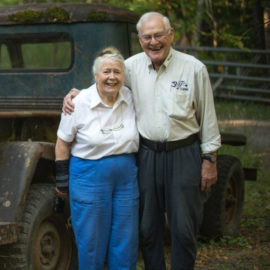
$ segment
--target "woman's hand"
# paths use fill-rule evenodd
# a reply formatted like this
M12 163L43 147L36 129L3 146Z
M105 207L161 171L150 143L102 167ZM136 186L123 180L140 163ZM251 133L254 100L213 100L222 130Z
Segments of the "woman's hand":
M68 193L61 192L57 187L55 188L57 196L63 199L68 199Z

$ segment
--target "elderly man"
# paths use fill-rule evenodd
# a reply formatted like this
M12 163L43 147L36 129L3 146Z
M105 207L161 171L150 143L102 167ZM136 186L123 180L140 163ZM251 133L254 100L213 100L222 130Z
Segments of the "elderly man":
M138 156L139 172L140 204L140 231L142 251L146 270L166 270L163 248L164 215L166 211L171 235L171 270L192 270L195 264L197 244L197 235L201 221L203 211L204 193L217 181L216 152L220 145L220 138L215 111L212 91L208 73L205 65L193 57L174 50L171 46L174 39L174 31L170 24L168 18L157 12L150 12L143 15L137 23L138 36L143 52L129 58L125 62L127 68L126 83L132 90L135 105L137 120L137 125L140 135L140 147ZM70 94L69 96L69 106L65 100L65 107L70 106Z

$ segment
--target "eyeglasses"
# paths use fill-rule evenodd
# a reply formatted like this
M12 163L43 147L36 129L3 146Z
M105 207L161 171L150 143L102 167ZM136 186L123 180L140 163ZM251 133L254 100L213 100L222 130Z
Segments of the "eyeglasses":
M122 129L123 127L124 129L124 124L120 124L120 126L114 128L106 129L100 129L101 133L104 134L108 134L114 131L118 131Z
M166 36L170 34L170 30L166 32L159 32L152 35L138 35L141 40L146 43L151 41L153 37L156 41L162 41L162 39Z

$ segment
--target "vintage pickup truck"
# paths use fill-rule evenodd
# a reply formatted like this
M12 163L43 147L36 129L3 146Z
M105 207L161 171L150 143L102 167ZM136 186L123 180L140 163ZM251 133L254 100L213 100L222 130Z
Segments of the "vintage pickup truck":
M100 49L110 45L116 46L126 58L139 51L135 24L139 16L133 12L120 8L97 4L33 4L0 8L0 182L0 269L41 270L58 270L77 269L76 249L70 224L68 203L63 214L53 212L53 206L55 197L54 146L56 139L56 132L59 122L63 97L73 87L81 89L90 85L93 79L91 68L94 58ZM226 233L234 233L239 224L243 204L245 172L239 160L232 156L218 156L219 180L205 205L204 220L202 225L201 234L208 237L216 237ZM245 137L222 134L223 143L240 145L245 143Z

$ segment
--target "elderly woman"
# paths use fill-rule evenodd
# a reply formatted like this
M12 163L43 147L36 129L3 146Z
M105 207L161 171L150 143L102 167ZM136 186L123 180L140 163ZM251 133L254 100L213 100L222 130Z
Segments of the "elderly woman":
M73 114L69 115L62 114L61 121L57 132L56 153L56 183L58 195L63 197L69 191L72 224L78 249L79 265L79 270L102 270L107 256L109 270L128 269L126 270L136 269L136 265L138 241L138 202L139 196L137 182L137 170L134 153L138 151L138 142L139 138L135 121L135 113L131 93L123 84L124 80L124 60L117 50L111 47L102 51L95 61L93 67L93 72L96 83L88 88L83 90L74 98L75 110Z

